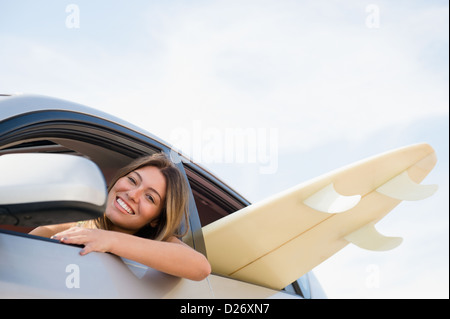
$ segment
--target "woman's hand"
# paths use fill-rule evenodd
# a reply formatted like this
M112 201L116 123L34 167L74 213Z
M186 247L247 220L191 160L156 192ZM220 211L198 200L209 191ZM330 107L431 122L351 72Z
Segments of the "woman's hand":
M84 248L80 251L80 255L85 255L93 251L100 252L109 252L111 249L114 237L114 232L98 229L93 229L77 227L72 227L54 235L50 238L58 240L63 243L68 244L84 245Z

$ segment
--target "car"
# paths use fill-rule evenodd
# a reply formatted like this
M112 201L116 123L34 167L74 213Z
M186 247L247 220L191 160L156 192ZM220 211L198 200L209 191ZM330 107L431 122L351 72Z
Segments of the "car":
M176 164L188 182L190 194L189 215L189 230L183 241L207 257L202 228L211 223L250 205L250 202L213 174L190 160L153 134L115 117L92 108L64 100L38 95L5 95L0 95L0 202L0 298L216 298L326 298L325 293L313 272L309 272L282 289L274 289L213 273L201 281L193 281L169 275L140 264L108 253L91 253L85 256L79 256L80 246L62 244L55 240L27 234L34 228L41 225L83 220L97 217L102 214L108 184L116 170L142 155L163 152Z

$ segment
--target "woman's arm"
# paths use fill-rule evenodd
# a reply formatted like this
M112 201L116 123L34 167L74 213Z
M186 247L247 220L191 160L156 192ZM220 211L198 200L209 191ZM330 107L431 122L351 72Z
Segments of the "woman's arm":
M45 237L49 238L58 233L66 230L76 225L78 223L72 222L69 223L40 226L32 230L29 234L37 236Z
M58 239L63 243L85 245L80 254L85 255L92 251L107 252L135 261L160 271L173 275L193 280L202 280L210 274L211 268L209 263L205 256L191 248L175 237L171 237L168 241L164 242L142 238L127 234L118 232L96 229L91 229L76 227L72 228L57 234L51 238Z

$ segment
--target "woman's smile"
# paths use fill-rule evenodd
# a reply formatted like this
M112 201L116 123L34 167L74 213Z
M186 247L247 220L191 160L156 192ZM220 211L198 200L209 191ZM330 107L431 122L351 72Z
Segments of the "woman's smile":
M133 209L121 198L120 197L116 197L115 203L114 203L117 208L124 213L128 214L129 215L135 215L135 213Z

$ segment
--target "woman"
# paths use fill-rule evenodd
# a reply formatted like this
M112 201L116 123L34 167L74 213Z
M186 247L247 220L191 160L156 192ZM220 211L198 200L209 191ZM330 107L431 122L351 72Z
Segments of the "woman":
M55 225L41 226L33 230L30 234L57 239L63 243L85 245L80 254L85 255L92 251L103 252L108 252L140 263L163 272L193 280L201 280L207 277L211 270L210 265L205 256L185 244L179 239L183 234L178 233L182 219L188 226L188 193L186 183L180 172L170 160L163 154L153 154L136 160L119 171L109 187L105 212L103 216L95 220L76 223L68 223Z

